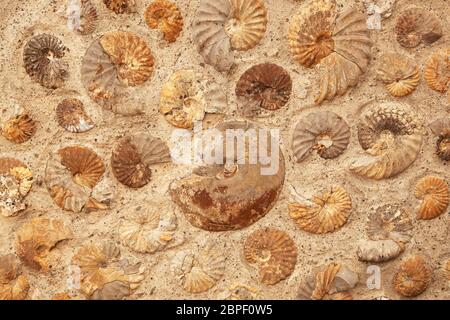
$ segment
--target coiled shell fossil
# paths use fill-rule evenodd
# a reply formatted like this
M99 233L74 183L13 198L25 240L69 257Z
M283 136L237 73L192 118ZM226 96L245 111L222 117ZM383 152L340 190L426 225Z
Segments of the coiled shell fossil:
M413 297L417 296L425 291L432 279L432 273L430 268L427 264L425 260L422 256L414 255L404 260L395 274L392 280L392 284L396 292L397 292L403 296L409 297Z
M0 256L0 300L21 300L26 299L30 287L27 276L21 274L20 266L16 258L13 254L9 254Z
M149 5L146 10L144 15L146 23L150 28L155 29L160 29L164 36L164 39L169 42L175 42L181 32L183 28L183 18L180 11L175 3L170 1L162 0L156 0Z
M15 116L8 120L2 125L1 130L3 136L10 141L16 143L22 143L28 141L34 134L36 130L36 125L34 120L26 113L22 113Z
M205 113L212 112L224 112L227 107L227 99L222 88L211 80L200 74L192 70L177 70L162 87L160 98L160 111L165 117L168 122L177 127L182 128L192 128L195 121L201 121L205 117Z
M269 63L262 63L254 66L248 69L240 78L236 86L236 94L238 98L238 105L244 114L258 113L260 107L267 110L277 110L284 106L289 100L292 89L292 81L288 72L283 68L275 64Z
M43 34L32 37L26 44L23 52L24 66L27 74L35 81L47 88L54 89L61 87L68 77L68 63L62 59L68 50L59 39L54 36L47 34Z
M247 262L258 267L261 282L265 284L273 285L290 276L294 270L297 260L297 249L295 243L287 233L277 229L260 229L250 234L245 242L244 249L244 256Z
M104 163L96 153L88 148L80 146L71 146L60 149L56 154L50 154L47 164L45 174L45 182L48 190L55 203L61 208L68 211L76 212L80 212L84 209L106 209L108 205L95 200L91 195L93 190L102 178L105 171Z
M203 245L197 245L197 247L191 251L186 250L178 252L175 256L172 262L172 269L175 276L176 276L184 290L193 293L199 293L204 292L215 286L218 281L224 276L225 270L225 263L226 257L225 252L212 242L208 242Z
M76 30L78 32L82 35L86 35L90 34L94 32L98 24L98 14L96 8L90 0L79 0L70 2L68 6L64 15L65 18L69 19L68 25L72 30Z
M350 170L359 175L368 178L378 180L395 176L408 168L415 160L421 148L422 142L421 126L415 113L408 106L397 103L383 103L373 108L364 115L363 119L358 126L358 136L360 144L367 154L355 160L350 169Z
M448 91L450 95L450 48L435 52L427 61L424 70L424 76L427 83L429 87L436 91L444 93Z
M246 285L240 284L236 284L227 289L226 295L225 297L224 295L223 300L230 300L234 301L241 300L259 300L261 299L260 294L260 290ZM221 300L222 298L218 298Z
M388 53L383 55L378 70L378 79L382 81L389 93L393 96L399 97L407 95L413 92L419 83L420 77L419 69L416 63L409 58L403 55L395 53Z
M151 171L150 166L156 164L164 163L171 160L169 148L161 139L153 137L144 133L138 133L133 135L127 136L121 139L112 153L111 160L111 165L112 171L117 180L128 187L135 188L139 188L144 186L150 181L151 175Z
M232 50L248 50L256 46L261 40L265 34L267 21L267 12L263 1L259 0L201 0L200 5L193 22L193 39L206 63L211 65L221 72L229 71L234 62L234 55Z
M443 262L442 267L442 272L445 278L449 281L450 281L450 258Z
M438 136L436 147L436 153L441 159L446 161L450 160L450 118L441 118L436 120L435 120L429 125L434 135Z
M117 14L122 14L126 13L127 14L136 12L136 1L134 0L103 0L103 1L107 8L113 11Z
M437 217L444 213L447 209L449 205L450 201L450 193L449 188L446 182L442 179L438 177L432 176L425 176L419 180L415 186L414 190L414 194L416 198L422 200L417 210L417 217L420 219L432 219Z
M270 167L263 166L259 161L250 162L252 155L238 155L224 154L223 164L207 165L196 168L191 175L172 182L170 186L170 192L172 199L181 209L190 223L195 226L208 231L218 231L235 230L247 227L261 218L274 206L284 182L285 171L284 158L279 148L268 150L268 143L265 148L261 145L260 152L270 154L273 161ZM250 134L254 137L266 135L269 139L271 133L261 129L250 123L237 121L222 123L216 127L221 134L225 143L225 131L237 133L237 140L246 138L238 133ZM251 149L249 139L241 140L246 151Z
M346 149L349 143L350 135L350 130L346 121L336 114L328 111L319 111L308 114L296 124L292 138L292 150L297 162L303 161L313 150L317 150L318 154L325 159L330 159L335 158L342 154Z
M59 125L69 132L80 133L85 132L91 130L94 126L92 119L86 114L82 102L75 98L68 98L70 99L65 99L59 103L56 109L56 117Z
M403 11L398 18L395 27L395 32L397 37L397 41L403 46L409 48L415 47L422 42L427 45L429 45L438 40L442 35L442 28L438 19L434 14L427 10L422 8L414 7L415 8L410 8Z

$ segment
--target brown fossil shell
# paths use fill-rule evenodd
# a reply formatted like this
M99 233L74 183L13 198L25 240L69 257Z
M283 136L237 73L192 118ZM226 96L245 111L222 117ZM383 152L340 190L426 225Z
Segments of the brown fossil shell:
M48 271L52 266L53 261L56 259L56 255L52 251L59 242L73 237L73 233L68 227L64 226L63 222L60 220L44 218L34 218L23 224L17 231L16 248L16 253L25 265L35 270L42 271Z
M420 79L420 75L418 66L414 61L403 55L395 53L388 53L382 56L379 68L378 69L378 79L384 83L387 90L392 96L399 97L407 95L413 92L419 83Z
M358 126L358 136L360 144L367 154L356 159L350 167L351 171L361 176L372 179L378 180L395 176L408 168L415 160L421 148L422 142L421 126L416 115L408 106L392 102L388 102L376 106L366 113L363 119Z
M57 120L59 125L69 132L78 133L85 132L91 130L94 126L92 119L86 114L82 102L75 98L65 99L59 103L56 109L56 114Z
M127 14L136 12L136 1L134 0L103 0L103 1L107 8L111 10L117 14L122 14L126 13Z
M436 120L435 120L429 125L434 135L438 136L436 148L436 153L441 159L446 161L450 160L450 118L441 118Z
M314 196L311 204L293 203L289 205L289 211L290 215L301 229L311 233L320 234L336 231L346 223L352 208L352 201L350 196L345 189L339 186L331 187L331 189L320 196Z
M406 297L413 297L417 296L425 291L432 279L432 272L430 268L423 257L417 255L413 255L404 260L397 271L392 280L392 284L396 292Z
M196 227L210 231L216 231L237 230L249 226L264 216L275 204L284 182L285 171L284 158L280 149L268 150L261 149L260 152L270 152L272 157L276 156L275 161L269 169L258 162L254 164L250 163L250 156L246 155L244 159L237 159L228 154L224 157L222 165L207 165L196 168L191 175L172 182L170 186L170 192L172 199L181 209L189 222ZM237 130L242 130L245 134L253 131L257 136L268 133L248 122L227 122L219 124L216 129L224 135L226 129ZM249 150L249 139L241 140L245 150Z
M244 249L244 256L247 262L253 265L256 265L259 270L260 280L262 283L272 285L277 283L291 275L297 262L297 249L295 243L288 234L277 229L268 229L260 229L252 233L245 242Z
M424 77L429 87L434 90L442 93L449 92L450 86L450 48L435 52L427 61L424 70Z
M0 300L21 300L26 299L30 287L29 284L28 279L25 275L21 275L20 266L16 258L13 254L8 254L6 255L0 256Z
M288 72L283 68L275 64L269 63L262 63L254 66L248 69L240 78L236 86L236 94L238 98L238 104L244 114L251 114L257 112L259 108L270 110L276 110L286 105L290 97L292 89L292 81Z
M36 130L36 125L33 119L26 113L24 114L17 115L10 119L5 122L2 126L1 130L4 137L10 141L16 143L22 143L28 141L34 134Z
M226 300L235 300L233 301L242 300L260 300L261 298L259 292L261 291L256 288L241 284L235 284L228 289L227 296L223 299Z
M76 25L75 28L81 35L86 35L90 34L94 32L97 26L98 22L98 14L96 8L92 3L91 0L81 0L81 8L79 25Z
M449 188L446 182L442 179L438 177L430 176L425 176L419 180L415 186L414 190L414 194L416 198L422 200L417 210L417 217L420 219L432 219L437 217L446 212L450 202L450 193Z
M154 0L147 8L144 14L144 17L147 24L151 29L160 29L164 36L164 39L169 42L175 42L181 32L183 28L183 18L179 9L175 3L165 0Z
M27 73L33 80L39 83L43 86L50 89L55 89L62 86L68 77L68 64L63 59L63 58L68 50L59 39L54 36L47 34L42 34L32 37L26 44L23 52L24 66Z
M143 133L128 136L120 140L117 146L113 151L111 159L111 164L112 172L119 182L131 188L139 188L144 186L150 181L151 175L151 171L150 166L154 164L164 163L170 161L170 151L166 143L159 139Z
M427 45L429 45L442 37L442 27L437 17L428 10L422 8L414 7L415 8L410 8L403 11L398 18L395 27L395 32L397 37L397 41L403 46L409 48L415 47L422 42Z
M199 293L204 292L215 286L218 281L224 276L225 270L225 263L226 257L225 252L212 242L209 242L204 245L200 245L195 249L191 251L184 250L177 253L172 262L172 268L174 275L178 278L183 289L192 293Z
M318 154L325 159L332 159L337 157L345 151L349 143L350 135L350 130L348 125L345 120L335 113L327 111L317 111L309 114L296 124L292 138L292 150L297 162L303 161L313 150L317 150Z
M442 272L445 278L449 281L450 281L450 258L448 259L443 263L442 268Z

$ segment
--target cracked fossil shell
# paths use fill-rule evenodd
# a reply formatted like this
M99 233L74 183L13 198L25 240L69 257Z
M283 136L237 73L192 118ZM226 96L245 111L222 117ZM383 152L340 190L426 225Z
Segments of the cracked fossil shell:
M92 119L86 114L84 109L83 104L80 100L73 98L65 99L59 103L56 109L56 117L59 125L69 132L78 133L85 132L91 130L94 126Z
M404 260L401 264L399 268L393 277L392 284L396 292L406 297L414 297L424 292L430 283L432 279L432 272L430 268L423 257L415 255L413 255Z
M243 113L251 115L258 112L260 107L267 110L276 110L286 105L290 97L292 89L292 81L288 72L283 68L275 64L269 63L262 63L254 66L250 68L242 75L237 83L235 92L238 98L238 104Z
M425 9L414 7L415 8L410 8L403 11L398 18L395 27L395 31L398 42L403 46L409 48L415 47L422 42L428 45L438 40L442 35L442 27L437 17L432 13Z
M300 300L352 300L353 298L350 290L355 287L359 280L358 275L347 267L337 263L333 263L316 268L304 281L301 285L297 297Z
M193 39L206 63L211 65L221 72L229 71L234 62L234 57L233 50L248 50L256 46L261 40L265 34L267 22L267 12L263 1L259 0L201 0L200 5L193 22Z
M100 39L93 42L86 52L82 63L81 74L82 82L92 99L107 110L111 110L116 113L126 115L135 115L143 112L142 102L130 101L132 93L149 79L153 71L154 61L151 51L144 40L139 36L130 32L117 31L105 34Z
M165 142L158 138L153 137L144 133L133 134L120 140L117 146L112 152L111 163L112 172L118 181L127 186L133 188L139 188L144 186L151 180L151 171L150 166L156 164L168 162L171 160L169 148Z
M222 88L212 81L192 70L177 70L163 86L161 92L159 109L169 123L176 127L183 128L192 128L195 121L202 121L207 112L224 112L227 107L227 99Z
M363 119L358 126L358 136L360 144L365 151L367 155L357 158L350 167L351 171L361 176L372 179L378 180L395 176L408 168L415 160L421 148L422 142L422 135L420 131L421 126L416 115L410 108L405 105L393 102L378 105L365 114Z
M178 180L173 181L170 186L170 194L172 199L180 208L189 222L196 227L210 231L222 231L242 229L252 224L264 216L274 205L277 200L284 182L285 170L284 158L280 149L269 150L268 146L270 142L264 146L261 146L260 152L269 152L275 161L270 167L262 165L259 161L254 164L249 161L251 156L247 154L242 158L237 159L236 155L225 154L221 165L207 165L198 167L193 170L192 174ZM248 122L237 121L221 123L216 128L222 138L225 147L225 135L227 130L242 130L246 135L253 132L252 136L267 136L271 133L263 130ZM244 146L244 150L249 150L249 140L238 134L237 141Z
M297 249L295 243L288 234L280 230L267 228L258 230L249 235L244 246L244 256L247 262L252 265L256 265L259 271L260 281L265 284L273 285L290 276L294 270L297 260Z
M60 149L57 153L51 154L47 162L44 181L52 198L57 205L64 210L75 212L80 212L84 209L106 209L107 205L96 200L91 195L93 190L102 178L105 171L104 163L96 153L88 148L80 146L73 146Z
M420 179L415 186L414 190L414 194L416 198L422 200L417 210L417 217L420 219L432 219L437 217L441 215L446 212L450 202L450 193L449 188L446 182L442 179L438 177L431 176L427 176Z
M72 259L72 264L80 268L80 283L81 291L89 298L95 300L119 300L130 295L137 289L144 278L145 268L139 265L132 265L125 259L120 259L120 251L118 247L111 242L98 244L88 244L83 246L77 250Z
M181 32L183 28L183 18L180 11L175 3L169 1L163 0L156 0L149 5L146 10L144 16L146 22L148 26L152 29L160 29L164 36L164 39L169 42L175 42Z
M352 208L352 200L346 190L339 186L331 187L331 189L320 196L314 196L310 204L293 203L289 205L289 211L290 215L301 229L311 233L320 234L336 231L346 223Z
M365 73L370 59L370 52L371 42L364 15L353 9L337 14L335 0L308 1L298 14L294 16L290 25L288 38L292 55L297 62L306 67L317 65L321 67L323 74L320 79L319 92L315 100L318 105L325 100L331 100L336 96L341 96L351 87L356 86L361 75Z
M260 294L260 290L246 285L240 284L236 284L230 287L229 287L224 298L219 298L219 300L235 300L233 301L242 300L259 300L261 299Z
M47 271L52 268L52 265L57 258L57 256L53 251L58 244L62 241L73 237L73 233L69 228L65 226L61 220L44 218L34 218L26 222L18 229L16 243L16 253L25 265L35 270L42 271Z
M164 250L174 239L175 231L177 227L176 216L171 212L156 206L148 207L137 206L127 211L118 229L119 237L122 243L136 252L145 253L153 253Z
M0 215L8 217L14 216L26 208L26 204L24 203L24 199L31 189L33 182L33 173L21 162L13 158L2 157L4 158L0 158Z
M24 66L27 73L32 79L48 89L55 89L61 87L68 77L68 64L63 59L63 58L68 50L59 39L54 36L47 34L42 34L33 37L25 45L23 53Z
M415 62L407 57L396 53L389 53L382 56L380 65L378 69L378 79L384 83L387 90L392 96L399 97L407 95L413 92L419 83L420 77L419 68Z
M20 266L16 258L13 254L9 254L0 256L0 300L23 300L27 298L28 292L30 288L27 276L21 274Z
M436 153L441 159L446 161L450 160L450 118L440 118L430 123L430 128L434 135L438 136L436 148Z
M295 127L291 142L293 153L297 162L303 161L313 150L317 150L318 154L325 159L332 159L337 157L345 151L349 143L350 135L350 130L348 125L345 120L335 113L327 111L317 111L309 114L298 122Z
M22 143L28 141L34 134L36 130L36 125L34 121L28 114L24 113L15 116L4 123L1 128L2 134L5 138L12 142L17 143Z
M424 77L429 87L434 90L442 93L449 92L450 95L450 48L435 52L427 61L424 70Z
M200 245L194 250L190 251L186 250L178 252L175 256L172 262L172 269L174 274L179 281L184 290L193 293L199 293L204 292L215 286L218 281L224 276L225 270L225 263L226 257L225 252L212 242L209 242L204 245Z
M126 13L127 14L136 12L136 1L134 0L103 0L104 3L108 9L116 13L117 14L122 14Z

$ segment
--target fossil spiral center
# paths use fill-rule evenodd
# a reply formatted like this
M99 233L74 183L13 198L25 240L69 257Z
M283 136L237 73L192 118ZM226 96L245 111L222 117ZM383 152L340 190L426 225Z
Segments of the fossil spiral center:
M333 145L333 142L331 138L328 134L321 134L316 138L316 142L319 147L329 148L330 147Z
M237 18L230 18L225 24L225 33L226 33L228 37L233 38L236 34L240 32L242 28L242 24L240 20Z
M262 249L257 253L256 258L260 263L268 262L271 258L271 251L267 249Z

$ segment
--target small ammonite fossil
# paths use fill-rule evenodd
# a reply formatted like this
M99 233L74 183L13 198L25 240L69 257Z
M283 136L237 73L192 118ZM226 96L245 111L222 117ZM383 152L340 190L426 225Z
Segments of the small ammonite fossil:
M412 255L405 259L401 264L399 268L393 277L392 284L396 292L406 297L415 297L422 293L426 290L430 283L432 279L432 273L431 269L423 257L418 255Z
M36 125L35 121L31 118L29 114L25 112L26 113L21 113L14 116L2 124L1 128L1 132L4 137L10 141L14 143L23 143L29 140L34 134L36 130Z
M295 127L292 137L292 150L297 162L303 161L312 151L317 150L317 152L323 159L332 159L337 157L345 151L349 143L350 137L350 130L348 125L345 120L335 113L327 111L318 111L309 114L298 122Z
M87 115L84 109L83 103L79 99L73 98L65 99L59 103L56 109L56 117L59 125L69 132L78 133L85 132L91 130L94 126L92 119Z
M419 83L420 79L420 74L418 65L411 59L403 55L395 53L387 53L382 56L379 68L378 69L378 79L384 83L386 88L391 95L397 97L401 97L409 94L413 92Z
M103 1L107 8L116 13L117 14L127 14L136 12L136 1L134 0L103 0Z
M449 206L450 200L450 192L448 184L442 178L433 176L426 176L420 179L419 179L414 188L414 196L422 201L417 209L417 217L420 219L433 219L445 213Z
M409 48L415 47L421 43L429 45L441 38L442 34L442 27L437 17L427 9L416 7L410 8L403 11L398 18L395 27L395 31L398 42L403 46Z
M112 172L119 182L131 188L139 188L144 186L150 181L151 175L151 170L150 166L157 164L168 162L171 160L170 151L166 143L160 139L144 133L139 133L127 136L120 140L116 147L112 152L111 163Z
M74 1L70 1L63 16L68 19L68 25L70 29L78 32L82 35L86 35L90 34L94 32L98 24L98 19L99 19L96 7L94 5L91 0L76 0Z
M436 153L441 159L446 161L450 160L450 118L440 118L435 120L431 122L429 126L434 135L436 135L438 138L436 146Z
M26 275L21 274L21 267L18 260L14 254L8 254L0 256L0 300L23 300L27 297L30 287L28 279Z
M280 66L270 63L262 63L254 66L248 69L240 78L236 85L236 95L238 98L238 106L244 115L251 115L258 112L262 108L268 110L276 110L286 105L290 97L292 89L292 81L288 72Z
M175 42L182 30L184 25L183 18L179 9L177 5L171 1L163 0L154 0L147 8L144 14L144 17L147 24L151 29L159 29L163 34L165 40L169 42Z
M427 60L424 70L424 76L427 83L430 88L436 91L443 93L447 92L449 96L449 102L450 100L450 47L436 52Z
M55 89L63 86L68 77L68 63L63 58L68 50L58 38L52 35L46 34L41 34L31 38L25 45L23 53L24 66L27 73L32 79L48 89Z
M245 242L244 249L244 257L249 264L254 265L258 268L261 282L265 284L272 285L277 283L291 275L297 262L297 249L295 243L288 234L280 230L268 228L266 229L260 229L252 233Z

